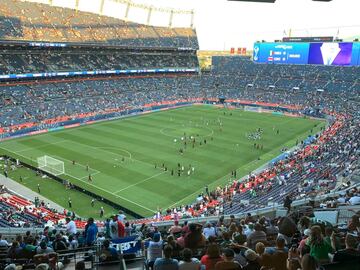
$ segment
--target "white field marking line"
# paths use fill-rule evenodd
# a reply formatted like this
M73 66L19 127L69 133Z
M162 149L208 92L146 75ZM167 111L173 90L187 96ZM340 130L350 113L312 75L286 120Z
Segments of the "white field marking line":
M35 159L34 161L31 157L25 156L16 152L10 150L4 147L0 147L0 148L15 154L22 157L27 160L29 160L33 162L37 161ZM64 175L67 175L74 178L78 179L80 179L70 174L64 173ZM100 173L99 171L96 172Z
M122 157L124 156L107 150L102 148L105 148L101 146L94 146L88 145L78 142L71 142L73 143L82 145L89 148L100 150L104 152L112 154L118 156ZM136 159L135 160L132 156L131 154L131 160L134 161L136 161L147 165L153 167L154 165L150 163ZM124 150L130 153L130 154L132 153L128 151L127 150L122 148L118 148L124 151ZM107 148L112 148L114 147L109 147L105 146ZM116 147L113 148L117 149L116 148Z
M91 176L93 176L101 173L98 171L96 172L91 174ZM88 178L90 176L83 176L85 177L81 177L80 179ZM72 177L73 177L73 176L72 175Z
M53 145L63 143L68 141L66 140L62 140L60 141L49 143L45 143L40 146L29 148L27 148L14 152L15 153L25 152L28 151L41 148L46 147L50 145Z
M52 156L55 157L56 157L63 160L68 161L71 165L73 161L67 159L60 156L54 155ZM97 170L90 167L89 166L89 170L95 171L93 172L95 173L101 173L101 172ZM75 166L79 166L85 168L86 170L86 166L76 162ZM16 152L15 153L16 155Z
M118 147L112 147L108 146L102 147L103 146L99 147L95 147L91 146L90 147L98 149L117 149L127 153L129 156L128 158L132 160L132 156L131 152L128 151L128 150ZM114 153L113 154L121 156L119 155L121 154Z
M200 192L205 188L202 188L196 191L191 194L188 195L177 202L176 202L170 206L169 207L171 208L179 203L183 201L189 197L194 195L195 194L199 194L199 192ZM218 182L227 176L231 174L227 174L223 176L222 176L213 182L210 183L211 185ZM259 160L254 160L244 166L248 167L251 164L256 162Z
M107 193L115 196L129 202L138 206L146 210L153 212L153 213L156 212L155 210L148 208L139 204L128 199L110 192L100 187L93 185L95 184L88 183L88 182L81 179L77 177L73 176L70 174L64 173L64 175L66 175L78 180L85 183L86 184L92 186L97 189L101 190ZM6 148L0 146L0 148L4 149L5 150L18 155L28 160L33 161L30 157L27 157L23 155L19 154L16 153ZM99 170L98 172L100 173Z
M165 173L165 171L164 171L149 177L138 182L130 185L122 189L115 192L113 193L118 193L122 191L126 190L132 187L142 183L155 177Z
M13 151L8 149L9 148L4 147L0 147L1 148L5 150L20 156L28 160L35 162L37 160L32 159L31 157L25 156L21 154L17 151ZM71 163L73 162L69 160L62 157L61 157L54 155L54 157L56 157L60 159L65 160ZM95 173L97 174L101 173L101 172L95 169L89 168L90 169ZM78 165L84 168L85 168L87 167L79 163L76 163L76 165Z
M116 194L104 189L93 184L76 177L66 174L67 175L76 179L82 182L83 182L88 185L92 186L97 189L101 190L109 194L114 195L114 196L129 202L140 207L144 209L152 212L155 213L156 211L152 209L146 207L137 203L126 198Z

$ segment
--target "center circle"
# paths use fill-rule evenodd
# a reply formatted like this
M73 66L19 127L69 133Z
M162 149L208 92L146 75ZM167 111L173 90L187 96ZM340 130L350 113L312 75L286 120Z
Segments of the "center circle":
M175 138L180 138L184 136L184 133L187 137L189 136L198 137L196 136L205 137L210 136L213 134L213 130L210 128L202 126L190 126L184 125L186 126L179 126L166 128L162 128L160 132L164 135Z

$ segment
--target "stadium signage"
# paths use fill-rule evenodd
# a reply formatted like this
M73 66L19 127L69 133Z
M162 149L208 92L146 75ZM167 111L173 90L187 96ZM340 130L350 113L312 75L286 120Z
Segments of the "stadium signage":
M0 75L0 80L13 79L31 78L52 77L78 76L87 75L99 75L104 74L102 75L113 74L130 74L153 73L167 73L190 72L199 72L199 68L162 68L160 69L143 69L121 70L106 70L84 71L58 72L42 73L34 73L16 74L12 74Z
M52 43L36 42L30 42L28 45L32 47L66 47L67 45L68 44L62 43Z
M254 45L253 58L254 62L262 63L283 64L306 64L327 65L350 66L356 66L360 65L360 42L313 42L309 43L303 42L293 42L291 43L255 43Z

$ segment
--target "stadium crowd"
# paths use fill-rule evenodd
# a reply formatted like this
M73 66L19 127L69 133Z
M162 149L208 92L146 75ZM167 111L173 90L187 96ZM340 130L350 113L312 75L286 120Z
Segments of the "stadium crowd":
M360 266L360 245L359 237L360 227L359 212L355 213L345 226L334 226L329 223L292 210L287 216L272 218L248 215L240 220L232 216L226 221L222 215L216 220L202 224L175 221L171 227L161 228L144 223L140 226L130 225L123 214L113 216L112 220L108 220L104 231L100 232L93 219L89 218L84 231L77 231L76 225L70 218L66 219L67 224L65 229L52 229L46 226L41 232L34 234L29 231L24 235L18 235L11 244L0 236L0 254L7 254L7 261L1 260L2 266L11 263L17 264L24 262L35 265L45 262L52 264L50 258L66 253L77 252L83 248L96 250L101 262L115 262L119 260L119 251L110 244L124 237L135 236L142 244L146 267L157 270L162 269L205 269L209 270L230 269L262 270L279 269L298 270L341 269L345 266L355 270ZM55 263L68 264L71 260L66 256L58 256ZM84 260L89 256L85 255Z
M155 47L190 48L198 49L198 43L196 34L194 29L189 28L177 28L157 27L138 24L92 13L77 11L73 9L56 7L45 4L36 3L17 0L3 0L0 9L0 14L2 26L0 30L0 39L5 40L34 41L43 42L101 43L102 44L127 46L136 47Z

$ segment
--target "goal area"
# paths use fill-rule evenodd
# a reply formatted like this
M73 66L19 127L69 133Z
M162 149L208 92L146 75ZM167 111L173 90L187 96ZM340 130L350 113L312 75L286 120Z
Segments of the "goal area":
M54 176L60 175L65 173L64 164L64 162L62 161L46 155L37 158L38 168L42 170L51 174L56 175Z

